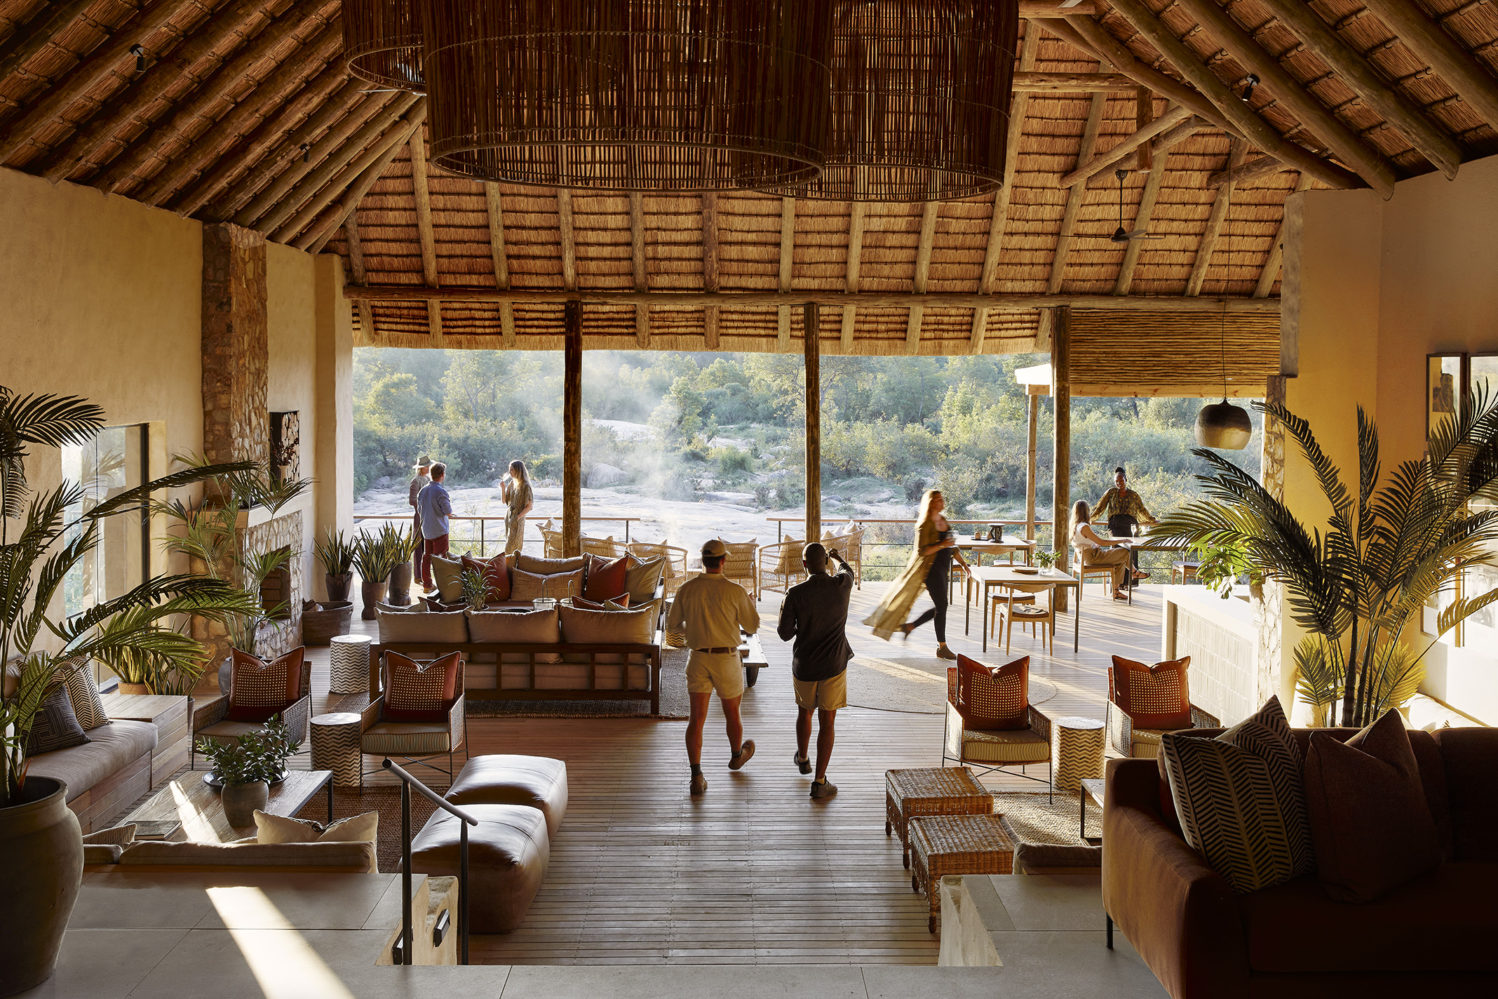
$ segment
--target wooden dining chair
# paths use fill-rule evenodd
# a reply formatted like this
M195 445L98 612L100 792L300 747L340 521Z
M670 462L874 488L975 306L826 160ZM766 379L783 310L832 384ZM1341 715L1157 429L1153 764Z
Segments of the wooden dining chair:
M1043 651L1054 654L1053 636L1055 616L1054 585L1038 587L1028 594L1013 587L1005 587L1004 592L991 595L990 639L994 638L994 628L1001 627L1005 633L1005 653L1009 652L1013 627L1017 622L1022 627L1030 627L1033 636L1035 628L1039 627ZM1043 603L1039 598L1039 593L1043 591L1045 595Z

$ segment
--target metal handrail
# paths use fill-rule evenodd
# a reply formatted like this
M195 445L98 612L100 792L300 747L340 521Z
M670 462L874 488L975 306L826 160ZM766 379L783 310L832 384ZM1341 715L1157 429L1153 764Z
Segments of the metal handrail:
M433 804L460 819L460 864L459 881L460 901L459 944L459 963L466 966L469 962L469 911L470 905L469 886L468 825L478 825L478 820L466 811L445 800L387 756L381 764L402 780L402 945L401 964L411 965L414 954L414 944L412 902L410 791L413 787Z

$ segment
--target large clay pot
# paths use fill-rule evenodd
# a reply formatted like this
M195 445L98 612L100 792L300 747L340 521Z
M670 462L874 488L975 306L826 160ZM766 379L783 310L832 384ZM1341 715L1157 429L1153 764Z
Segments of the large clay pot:
M383 601L386 592L387 582L383 580L378 582L363 582L361 591L362 599L361 619L366 620L373 620L377 619L376 605Z
M353 577L353 573L345 573L340 575L325 574L325 586L328 602L343 602L348 600L351 589Z
M389 581L387 602L394 605L404 607L410 603L410 589L413 576L411 563L405 562L395 567L392 571Z
M121 694L134 695L146 695L150 694L150 690L147 684L141 683L128 683L121 680L117 685L117 692Z
M75 815L66 805L66 786L60 781L35 775L26 781L18 804L0 808L0 884L5 884L5 906L7 931L0 935L0 995L7 996L22 992L43 982L53 974L62 939L80 888L83 860L81 828Z
M221 792L221 803L227 820L232 827L241 828L255 825L253 814L256 809L264 810L268 801L268 784L264 780L245 784L225 784Z

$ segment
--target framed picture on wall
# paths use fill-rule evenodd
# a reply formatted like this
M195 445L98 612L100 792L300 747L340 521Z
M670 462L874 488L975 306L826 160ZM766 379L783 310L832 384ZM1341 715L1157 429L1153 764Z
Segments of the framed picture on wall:
M1455 420L1459 414L1467 381L1463 354L1432 354L1427 357L1426 423L1427 439L1441 422Z

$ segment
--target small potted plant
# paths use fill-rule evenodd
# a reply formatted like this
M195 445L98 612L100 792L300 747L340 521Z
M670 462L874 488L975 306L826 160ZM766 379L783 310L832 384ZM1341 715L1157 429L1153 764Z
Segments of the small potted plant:
M486 609L488 585L481 572L477 570L465 568L460 573L463 600L469 610L477 612Z
M398 606L405 606L410 603L410 592L413 576L413 557L418 543L411 527L399 528L387 525L381 529L381 543L390 547L394 561L390 574L387 601Z
M253 812L266 807L270 785L285 778L287 760L297 749L279 714L267 722L261 730L245 734L233 741L199 740L197 752L212 763L212 776L222 785L221 802L229 825L239 828L254 825Z
M348 601L352 583L352 573L355 555L355 544L341 530L326 532L315 544L315 555L325 572L325 585L328 601L335 603Z

